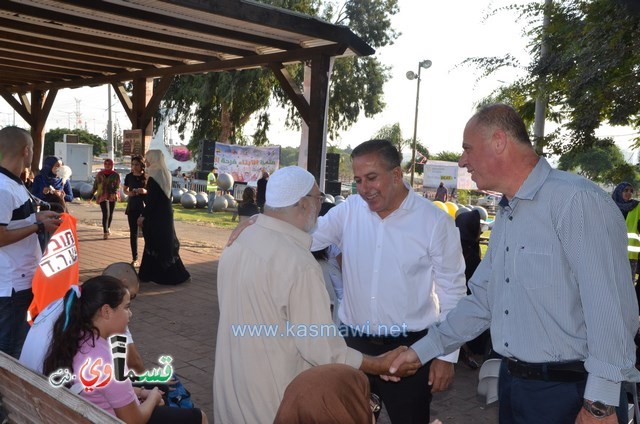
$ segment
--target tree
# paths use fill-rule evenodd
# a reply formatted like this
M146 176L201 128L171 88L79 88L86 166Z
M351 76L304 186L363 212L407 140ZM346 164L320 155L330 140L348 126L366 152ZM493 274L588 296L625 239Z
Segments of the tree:
M299 149L292 147L282 147L281 149L280 166L282 167L296 165L298 164L298 158L299 152L298 154Z
M595 136L595 130L604 122L614 125L630 126L637 129L640 123L640 15L630 13L624 4L607 0L555 0L547 12L550 18L550 24L542 35L541 17L544 11L542 3L536 2L521 6L510 6L505 10L514 11L527 23L525 33L531 40L530 47L531 65L524 67L511 56L484 58L469 58L465 62L479 66L486 76L504 67L524 68L528 74L510 86L499 89L492 95L490 100L506 100L514 104L520 113L528 120L532 120L534 99L541 93L548 98L549 110L548 119L562 123L559 129L545 137L549 152L559 154L572 149L608 144ZM549 52L542 58L540 47L544 36ZM636 145L640 144L640 137L636 137Z
M297 128L300 124L299 115L268 69L254 70L210 73L203 75L184 75L175 77L171 87L166 94L163 115L169 117L169 124L176 125L182 138L189 125L194 124L192 136L189 146L192 151L196 149L199 141L206 138L243 144L251 142L257 146L269 143L266 135L270 124L267 108L274 103L287 109L287 126ZM374 57L357 58L349 57L336 60L334 64L329 91L330 100L328 115L329 137L334 140L339 131L349 128L361 114L370 117L382 111L385 105L382 99L384 82L389 78L388 69ZM366 42L376 48L391 44L398 34L391 28L390 17L398 12L397 0L349 0L339 9L330 0L264 0L269 4L320 17L325 20L348 26ZM244 124L257 113L257 131L249 137L242 132ZM294 80L302 87L303 65L286 66Z
M402 133L399 122L394 124L392 125L387 125L378 130L378 132L371 138L376 139L383 139L391 141L398 150L401 156L403 152L403 147L412 147L412 139L403 139Z
M589 148L573 149L560 157L558 168L564 170L573 171L595 182L614 185L622 181L627 181L631 183L635 186L640 179L640 174L635 166L626 163L620 149L609 139L609 144L593 146Z
M446 161L453 162L458 162L461 156L461 153L447 151L443 151L436 154L431 158L434 160Z
M44 156L50 156L55 154L55 142L63 142L65 134L77 134L79 137L79 142L93 145L93 154L96 155L106 152L106 140L98 136L81 129L56 128L47 132L45 135L43 151Z

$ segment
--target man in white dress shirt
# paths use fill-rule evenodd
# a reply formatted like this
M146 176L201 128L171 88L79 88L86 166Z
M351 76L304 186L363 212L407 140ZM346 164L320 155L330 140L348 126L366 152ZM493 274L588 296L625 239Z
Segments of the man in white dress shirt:
M371 140L356 146L351 155L354 174L359 196L351 196L318 220L318 226L313 235L312 252L335 243L343 253L344 297L339 309L339 318L345 325L343 331L348 345L366 354L377 355L401 345L410 345L423 336L429 326L441 320L466 293L464 272L465 268L458 233L452 218L423 197L416 194L404 182L400 164L401 158L396 148L388 140ZM446 390L453 378L453 362L457 361L457 351L426 364L413 376L394 383L371 377L371 388L384 402L392 422L396 423L429 422L429 406L432 392Z

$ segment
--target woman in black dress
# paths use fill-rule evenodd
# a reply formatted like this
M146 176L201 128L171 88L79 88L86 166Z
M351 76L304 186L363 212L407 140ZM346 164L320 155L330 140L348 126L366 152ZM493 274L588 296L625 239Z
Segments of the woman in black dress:
M179 256L179 242L175 233L171 195L171 175L166 165L162 151L158 150L148 150L146 157L147 192L145 200L145 207L141 215L138 219L138 224L142 229L145 242L145 246L139 272L140 281L151 281L161 284L180 284L190 279L190 274L185 268Z
M147 192L146 187L146 176L144 170L143 158L140 156L132 156L131 163L131 172L125 176L124 185L124 190L127 195L127 207L124 214L127 214L130 233L130 243L132 255L132 266L138 267L138 232L139 228L137 222L138 218L141 216L144 209L144 199Z

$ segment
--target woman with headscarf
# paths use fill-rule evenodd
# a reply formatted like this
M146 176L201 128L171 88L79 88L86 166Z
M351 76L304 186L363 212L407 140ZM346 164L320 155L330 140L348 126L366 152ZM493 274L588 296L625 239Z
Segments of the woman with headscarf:
M120 177L114 169L114 162L110 159L104 159L104 169L99 172L96 176L93 187L93 194L96 198L96 202L100 205L102 213L103 237L106 241L111 233L110 227L113 217L113 213L116 203L119 199Z
M53 206L59 211L66 211L66 202L71 202L73 199L72 189L68 180L64 180L57 175L57 171L63 164L61 159L56 156L49 156L43 161L43 165L40 174L34 178L31 190L32 194L38 198L47 202L52 205L55 204L61 205L58 207Z
M632 199L634 190L633 186L627 182L622 182L616 186L612 195L613 200L619 208L625 219L627 227L627 232L631 234L639 234L638 225L640 218L640 209L638 206L640 202L634 199ZM638 252L628 252L634 282L638 259ZM629 247L640 247L640 242L636 239L629 237Z
M363 372L343 364L329 364L316 366L301 373L293 379L286 389L275 419L273 424L356 424L375 423L374 412L378 412L380 408L379 401L371 396L368 378Z
M171 175L166 165L163 153L159 150L149 150L146 155L147 192L145 200L145 207L141 215L138 219L138 225L142 228L145 244L139 271L139 277L141 281L151 281L161 284L179 284L190 280L190 274L185 268L179 255L179 242L175 233L171 195Z

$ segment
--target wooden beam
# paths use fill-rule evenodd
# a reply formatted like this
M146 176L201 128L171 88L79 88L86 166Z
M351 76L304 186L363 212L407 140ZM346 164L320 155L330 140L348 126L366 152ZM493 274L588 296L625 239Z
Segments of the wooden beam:
M12 94L0 87L0 94L4 99L27 123L31 123L32 121L29 109L28 109L12 95Z
M112 87L114 88L114 91L127 115L133 127L136 121L136 117L133 111L133 104L131 99L129 95L125 89L123 83L112 83Z
M301 48L300 50L226 60L218 60L197 64L181 65L163 68L152 68L139 71L122 73L117 75L71 81L63 83L47 83L22 86L19 91L26 92L36 89L73 88L91 85L101 85L118 81L131 81L138 78L153 78L185 74L193 74L240 69L247 69L267 66L271 63L278 63L299 62L311 59L319 54L330 56L337 56L342 54L346 47L342 45L330 45L312 48Z
M329 87L329 74L331 57L326 55L317 55L311 62L312 73L311 78L310 113L308 144L308 149L307 170L314 175L319 186L322 186L320 179L323 160L323 147L325 143L326 129L327 102Z
M167 91L170 87L173 81L173 77L165 77L158 80L156 84L154 84L153 89L153 93L149 101L146 106L141 118L142 128L146 128L152 121L153 117L158 109L163 98Z
M287 50L299 48L297 44L275 38L259 35L253 33L234 30L222 27L213 23L204 23L186 19L181 19L180 16L155 13L149 10L142 10L115 3L110 3L99 0L58 0L58 2L89 9L93 11L98 10L102 12L117 15L130 16L142 23L146 22L180 28L186 31L193 32L201 32L223 38Z
M105 21L75 14L70 14L13 2L7 2L1 8L19 14L54 21L59 24L65 24L74 28L82 27L96 31L124 34L130 37L170 44L188 45L196 49L221 52L236 55L243 56L256 54L255 51L231 47L216 43L208 42L167 34L157 31L146 30L143 26L133 27L114 23L118 21ZM137 12L134 8L128 8L127 15ZM112 9L112 5L101 3L105 7ZM79 34L78 32L65 30L60 31ZM108 11L113 15L113 10ZM86 5L88 1L82 1Z
M173 49L157 45L133 42L122 39L116 39L60 29L25 23L24 21L16 21L9 19L0 18L0 28L7 30L11 29L31 34L31 38L39 40L50 47L58 48L57 45L72 45L71 51L80 51L88 53L111 55L115 57L124 57L128 55L132 58L137 55L152 58L151 63L157 62L161 58L185 59L201 61L209 60L216 55L195 53L182 49ZM24 36L12 31L13 37L5 37L10 40ZM68 43L60 40L77 40L77 43Z
M310 109L309 104L304 97L304 95L285 67L282 63L272 63L268 65L283 89L296 108L307 125L309 125L310 113Z

